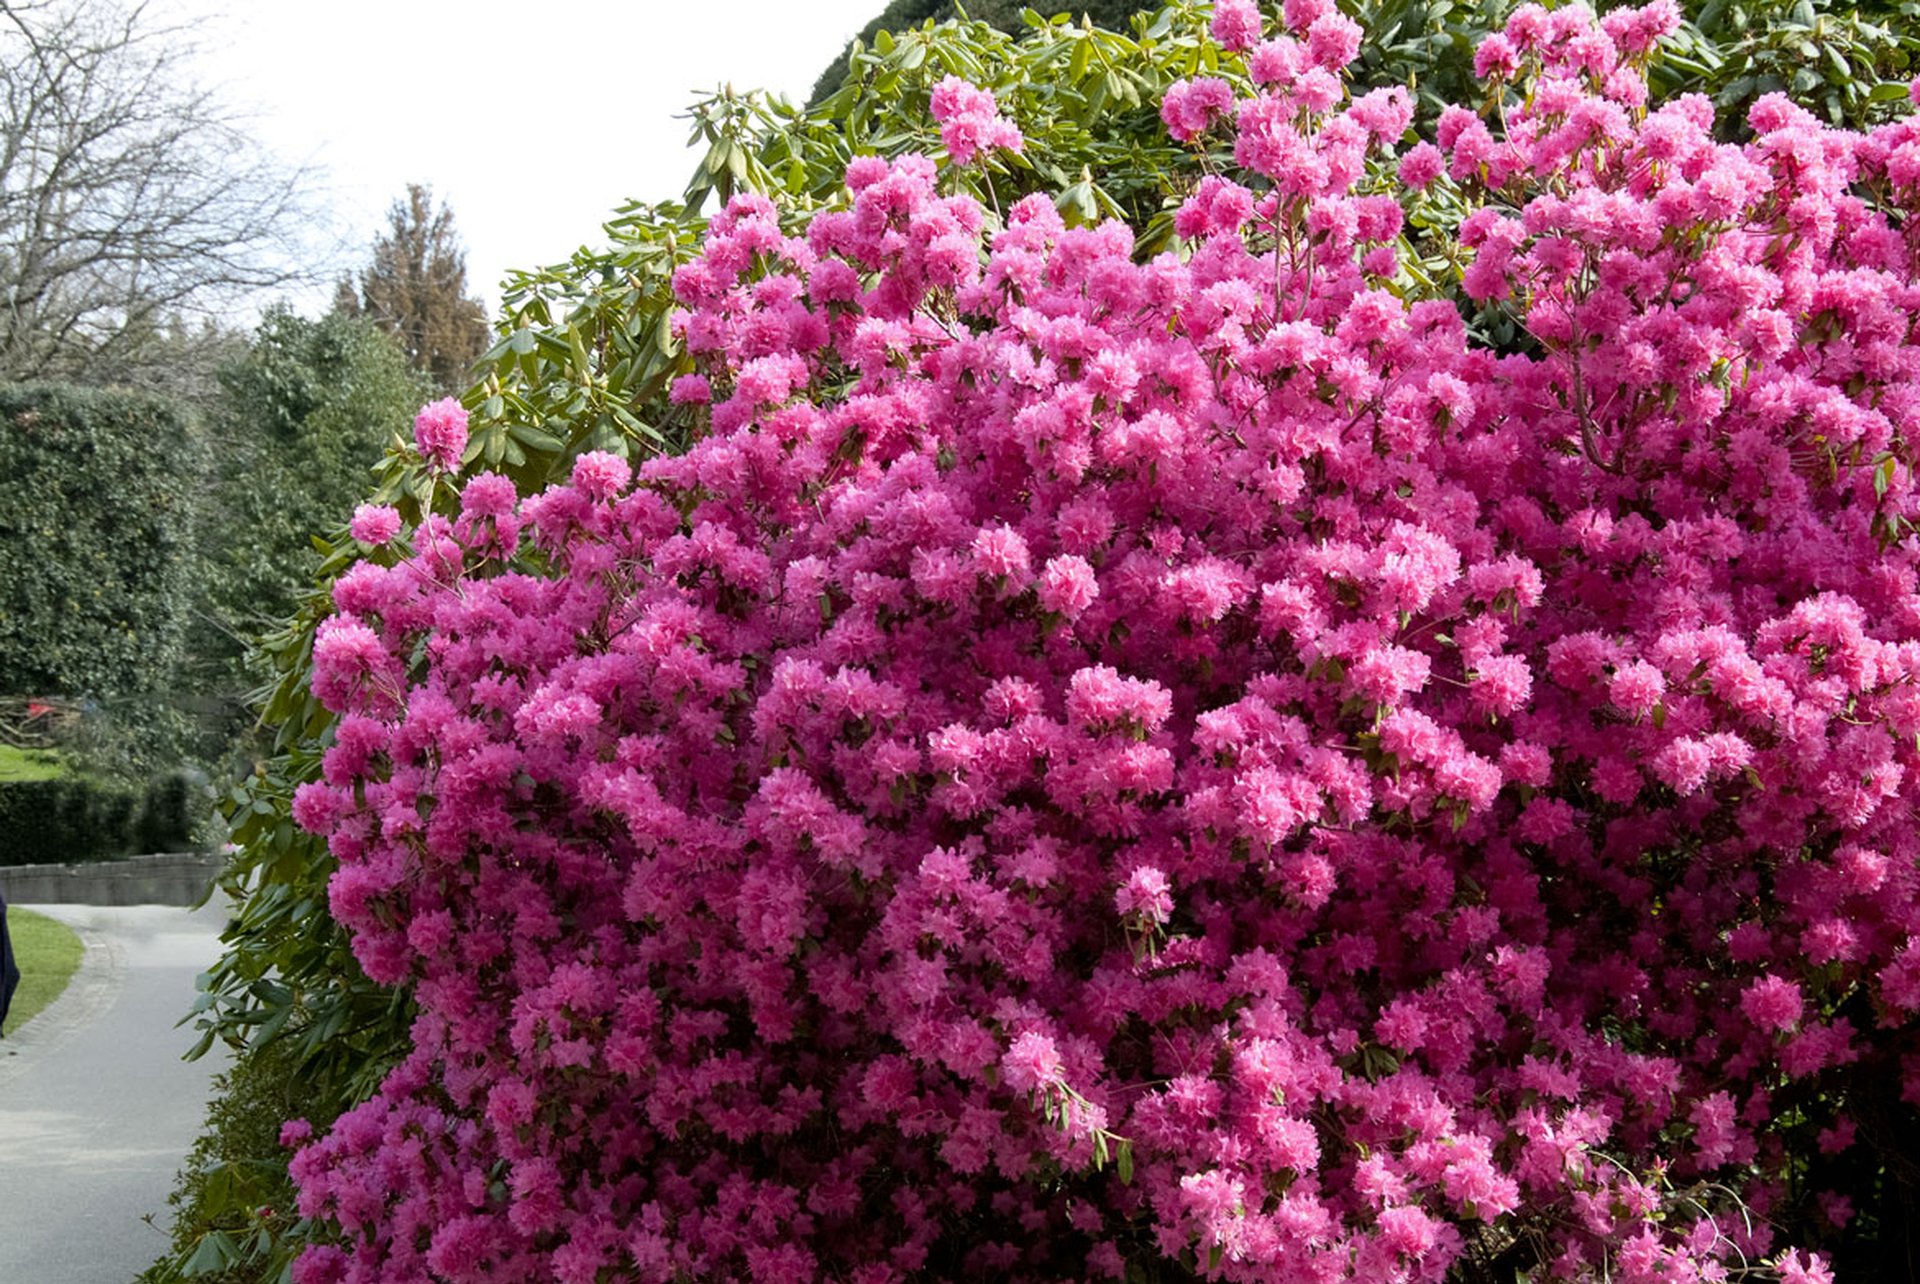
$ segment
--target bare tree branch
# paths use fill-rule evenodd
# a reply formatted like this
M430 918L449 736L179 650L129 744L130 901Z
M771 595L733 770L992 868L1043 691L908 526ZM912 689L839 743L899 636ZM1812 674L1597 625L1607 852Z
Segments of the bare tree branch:
M141 364L167 360L165 333L214 316L261 291L316 279L299 239L313 223L314 179L308 171L288 167L264 151L216 97L196 84L187 66L187 32L152 21L145 4L113 0L0 0L0 379L63 378L97 382L153 383Z

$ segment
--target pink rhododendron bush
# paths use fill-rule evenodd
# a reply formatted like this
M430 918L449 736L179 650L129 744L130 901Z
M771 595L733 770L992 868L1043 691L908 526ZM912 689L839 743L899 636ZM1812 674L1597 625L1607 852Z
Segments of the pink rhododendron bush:
M526 499L487 474L413 532L365 509L354 533L379 550L341 579L314 653L315 691L343 720L298 815L339 857L330 899L370 977L414 987L414 1054L324 1137L290 1124L303 1211L338 1231L299 1263L299 1281L1442 1280L1828 1280L1827 1249L1898 1206L1897 1150L1920 1102L1920 904L1913 771L1920 725L1914 236L1920 123L1836 133L1775 95L1753 108L1750 143L1716 144L1704 99L1647 106L1642 69L1675 9L1522 11L1479 52L1495 112L1452 109L1410 150L1406 92L1346 93L1358 30L1323 0L1289 0L1281 17L1223 0L1213 20L1220 76L1177 85L1162 113L1176 135L1233 149L1179 212L1183 253L1137 263L1125 226L1067 227L1044 197L998 214L949 195L933 162L855 160L846 203L788 235L764 199L736 198L676 284L699 373L674 388L711 426L682 458L580 457L570 483ZM1521 324L1506 352L1472 338L1457 302L1410 268L1406 221L1447 212L1454 285ZM954 162L1020 145L989 95L954 81L935 102ZM422 412L421 449L451 469L465 444L464 415L446 402Z

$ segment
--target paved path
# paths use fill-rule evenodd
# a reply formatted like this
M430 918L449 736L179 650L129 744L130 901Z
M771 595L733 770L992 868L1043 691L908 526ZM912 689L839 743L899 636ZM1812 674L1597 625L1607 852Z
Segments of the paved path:
M193 1002L195 977L216 959L226 910L213 906L197 911L154 906L114 908L56 905L32 907L75 928L89 948L74 981L55 1003L0 1043L0 1280L8 1284L126 1284L166 1249L167 1194L203 1119L210 1075L225 1063L214 1055L192 1064L180 1060L195 1034L174 1024Z

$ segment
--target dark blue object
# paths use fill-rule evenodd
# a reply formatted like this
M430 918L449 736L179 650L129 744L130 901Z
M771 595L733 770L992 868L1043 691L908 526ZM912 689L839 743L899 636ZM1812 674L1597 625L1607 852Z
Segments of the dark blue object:
M6 903L4 893L0 893L0 1033L4 1032L5 1021L13 995L20 979L20 973L16 964L7 923Z

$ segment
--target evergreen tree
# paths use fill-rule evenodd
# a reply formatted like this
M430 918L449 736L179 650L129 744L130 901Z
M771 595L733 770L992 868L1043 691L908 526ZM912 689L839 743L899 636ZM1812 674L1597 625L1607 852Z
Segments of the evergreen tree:
M342 280L336 295L336 309L350 316L364 316L395 339L416 369L427 375L437 390L452 391L465 386L472 366L486 347L488 334L483 304L467 294L465 257L454 229L452 211L442 204L437 210L429 187L410 183L405 196L390 206L387 231L375 241L371 265L359 274L357 291L350 280Z

